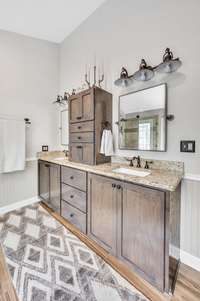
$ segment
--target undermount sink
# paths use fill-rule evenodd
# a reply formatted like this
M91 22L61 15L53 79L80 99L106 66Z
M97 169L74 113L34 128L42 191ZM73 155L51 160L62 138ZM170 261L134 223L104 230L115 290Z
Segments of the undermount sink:
M151 174L151 172L149 171L141 171L132 169L124 168L117 168L113 170L113 172L121 174L125 174L127 175L134 176L145 177Z
M57 157L59 158L54 158L54 160L58 161L62 161L66 159L66 157Z

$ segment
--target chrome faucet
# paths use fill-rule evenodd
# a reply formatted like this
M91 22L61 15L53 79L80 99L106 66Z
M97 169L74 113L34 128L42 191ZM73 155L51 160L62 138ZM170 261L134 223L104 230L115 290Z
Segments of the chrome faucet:
M137 157L133 157L133 161L136 160L137 160L137 168L141 168L141 159L139 155Z

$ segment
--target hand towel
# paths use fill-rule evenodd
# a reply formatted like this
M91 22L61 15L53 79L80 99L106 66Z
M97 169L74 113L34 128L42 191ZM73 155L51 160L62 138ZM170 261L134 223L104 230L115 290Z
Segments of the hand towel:
M113 143L113 136L111 130L108 130L104 129L102 135L101 142L100 153L105 155L106 156L112 156L114 152Z
M24 170L25 166L25 124L24 120L19 120L0 118L0 173L7 173L17 171Z

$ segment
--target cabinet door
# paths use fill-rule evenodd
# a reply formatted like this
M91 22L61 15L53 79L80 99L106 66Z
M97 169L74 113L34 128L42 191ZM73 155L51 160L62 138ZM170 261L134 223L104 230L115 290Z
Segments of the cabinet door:
M69 103L69 118L71 123L80 121L82 118L82 113L81 100L80 95L75 96L71 97Z
M71 97L69 103L69 109L70 123L71 123L93 120L94 118L94 89L90 89L78 94Z
M165 238L164 223L165 217L164 215L165 193L155 190L131 184L124 184L123 191L123 198L119 204L119 213L118 234L119 232L117 251L119 257L136 270L140 272L142 276L162 290L164 289L164 244Z
M75 143L71 143L70 146L70 159L71 161L86 164L93 165L94 163L94 144L88 143L80 143L82 144Z
M88 199L88 235L94 240L101 246L114 255L116 252L116 227L117 207L116 196L117 192L116 188L112 188L114 182L110 179L105 177L89 174Z
M52 209L60 214L60 166L55 164L50 164L50 200L48 205L49 205Z
M38 165L39 169L39 195L42 200L46 203L49 204L50 200L50 164L41 161L40 163L40 160Z
M82 116L81 121L86 121L93 120L94 118L94 90L92 89L82 92L80 98L81 104Z

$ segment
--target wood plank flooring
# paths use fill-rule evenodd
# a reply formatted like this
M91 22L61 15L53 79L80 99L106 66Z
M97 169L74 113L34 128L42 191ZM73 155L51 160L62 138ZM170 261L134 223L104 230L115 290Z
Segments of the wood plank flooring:
M176 286L175 291L173 296L169 296L161 293L135 273L131 272L127 267L113 256L108 253L91 240L77 229L71 224L57 214L51 211L47 206L43 205L44 208L48 210L51 214L53 216L61 223L78 237L109 264L120 274L132 284L148 298L153 301L164 301L168 300L173 301L200 301L200 273L181 263ZM5 261L4 255L0 245L0 301L19 301L17 297L14 289L12 283Z
M7 264L6 264L2 248L0 247L0 301L19 301L14 288L12 282L10 275L7 268Z

